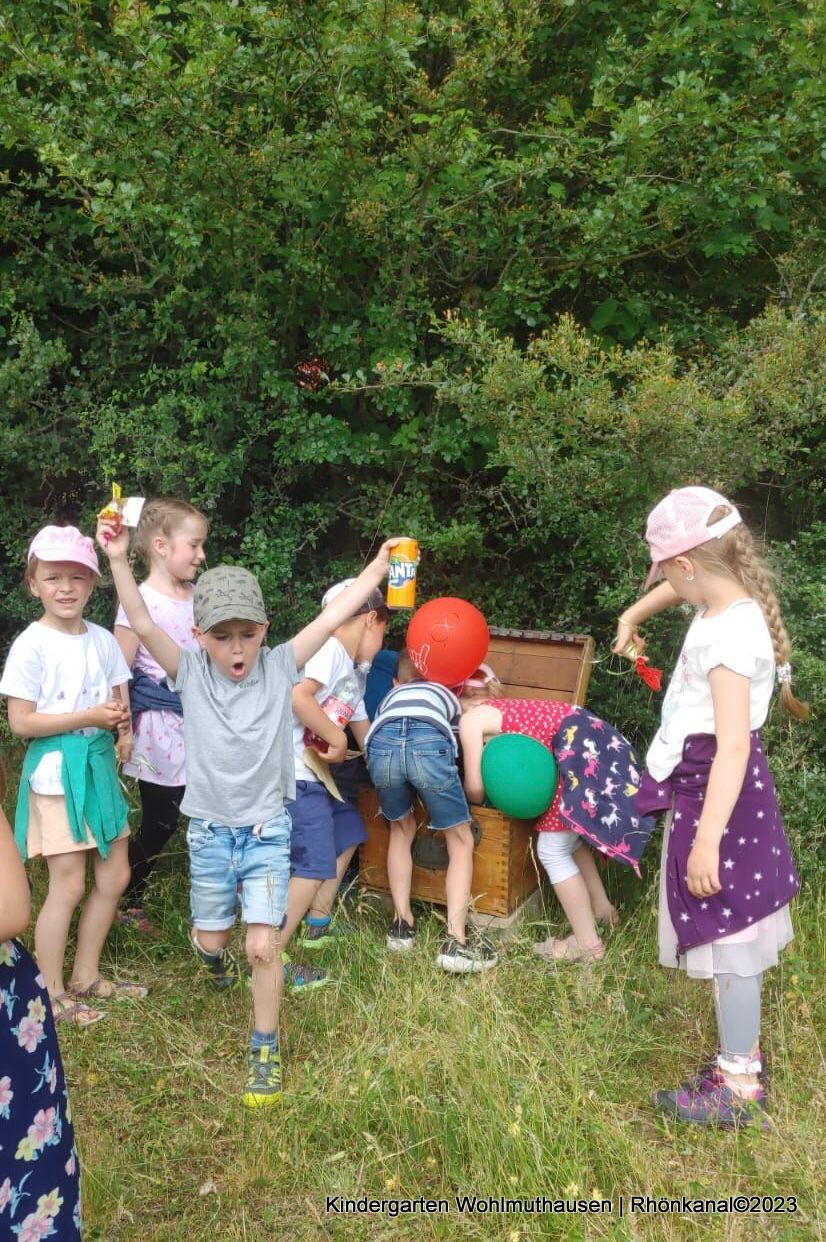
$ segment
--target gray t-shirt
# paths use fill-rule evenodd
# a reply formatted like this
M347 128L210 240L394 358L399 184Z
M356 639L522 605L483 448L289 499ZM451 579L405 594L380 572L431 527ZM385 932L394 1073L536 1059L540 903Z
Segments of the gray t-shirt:
M217 671L205 651L181 651L177 678L172 687L181 694L185 733L187 780L181 811L189 817L205 819L234 828L254 825L281 813L286 799L295 799L292 735L291 689L303 676L296 668L292 641L273 648L261 648L249 677L236 684Z

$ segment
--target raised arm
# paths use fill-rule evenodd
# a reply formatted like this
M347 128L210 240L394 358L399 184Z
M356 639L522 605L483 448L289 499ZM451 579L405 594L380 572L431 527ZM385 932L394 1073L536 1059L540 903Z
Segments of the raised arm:
M127 527L118 532L113 522L99 518L96 537L100 546L108 558L115 587L133 632L168 675L173 678L177 677L181 648L152 619L141 595L128 562L129 533Z
M662 582L624 611L618 619L616 637L611 651L621 655L632 640L641 655L646 642L639 632L638 627L650 618L669 607L682 602L681 598L668 582Z
M379 585L386 576L389 568L390 550L399 542L398 538L386 540L375 559L361 573L352 584L343 591L311 622L293 638L293 647L296 666L300 669L322 646L338 627L353 616L361 605L366 602L371 590Z

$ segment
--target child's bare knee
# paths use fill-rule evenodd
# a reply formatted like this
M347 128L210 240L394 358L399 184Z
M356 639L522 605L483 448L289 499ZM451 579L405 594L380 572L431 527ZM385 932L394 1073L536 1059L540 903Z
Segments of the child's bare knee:
M278 932L274 928L262 925L257 925L248 927L245 945L248 959L251 965L270 965L276 961L280 949Z
M56 893L65 903L73 908L77 907L83 899L86 887L86 879L85 872L79 871L68 875L57 887Z

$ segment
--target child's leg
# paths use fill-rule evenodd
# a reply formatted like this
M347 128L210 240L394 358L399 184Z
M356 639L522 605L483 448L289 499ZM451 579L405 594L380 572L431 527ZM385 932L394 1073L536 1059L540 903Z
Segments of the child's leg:
M761 1065L759 1057L759 1038L761 1007L762 974L742 977L734 974L722 973L714 976L712 986L719 1038L718 1066L728 1086L740 1094L751 1096L758 1090Z
M286 922L281 934L281 942L282 950L286 947L294 932L313 904L322 882L318 879L313 879L297 876L292 876L289 882L286 913Z
M105 859L95 850L94 855L94 884L85 903L77 928L77 946L72 977L72 988L81 991L91 985L99 978L100 970L99 958L107 935L114 919L118 903L129 881L128 838L114 840Z
M581 840L573 831L539 833L537 851L570 924L578 947L588 953L601 949L602 943L597 932L588 888L573 855ZM565 956L566 941L553 941L549 948L551 956L555 958Z
M619 921L619 913L608 897L603 885L595 855L584 843L580 842L580 846L575 851L577 865L586 885L592 909L595 918L615 926Z
M389 885L394 904L396 918L403 920L413 927L414 921L411 906L411 894L413 863L412 858L412 846L416 833L416 820L411 810L404 817L391 823L386 866Z
M321 883L311 903L307 913L312 916L329 918L337 892L357 847L352 845L336 857L336 877Z
M72 915L84 896L87 850L47 856L49 879L48 893L37 919L35 927L35 949L39 968L44 977L49 994L53 997L64 994L64 963L66 946Z
M264 924L248 924L246 938L246 951L251 970L255 1032L263 1036L274 1036L277 1030L280 1003L283 987L283 971L281 967L281 941L278 929Z
M445 830L445 837L449 860L446 876L447 926L448 934L455 937L463 945L466 940L466 927L471 895L474 843L469 821Z
M124 903L130 907L142 907L146 884L160 854L178 827L179 809L185 786L170 787L139 780L142 814L140 831L129 838L129 859L131 870L131 879L124 895Z
M367 834L363 819L357 807L349 801L340 802L330 799L328 795L336 859L335 868L336 872L335 877L324 881L314 898L308 913L318 918L329 918L337 892L357 847L367 839Z

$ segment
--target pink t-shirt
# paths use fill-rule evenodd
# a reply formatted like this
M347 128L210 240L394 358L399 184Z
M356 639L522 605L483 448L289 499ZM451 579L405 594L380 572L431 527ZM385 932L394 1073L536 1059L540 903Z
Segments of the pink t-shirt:
M138 717L132 761L123 766L124 773L148 782L166 786L184 786L186 782L183 717L172 712L152 710L143 712ZM193 621L192 599L173 599L143 582L139 589L154 622L184 650L197 650L198 645L192 633ZM140 643L132 667L145 673L157 683L166 680L165 672L144 646ZM132 629L123 608L119 607L114 625Z
M502 734L520 733L530 737L552 750L552 740L562 722L573 710L571 703L552 700L533 700L500 698L485 701L500 712L502 717ZM568 831L568 826L561 820L559 809L562 792L562 782L560 782L550 807L533 823L535 831Z

